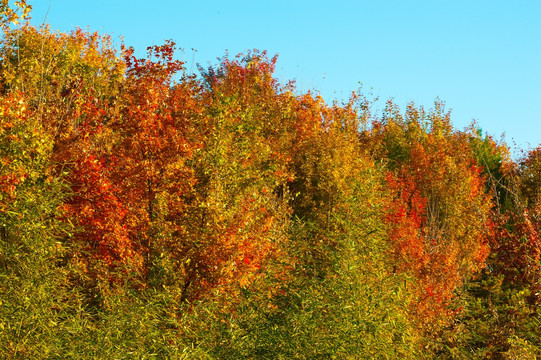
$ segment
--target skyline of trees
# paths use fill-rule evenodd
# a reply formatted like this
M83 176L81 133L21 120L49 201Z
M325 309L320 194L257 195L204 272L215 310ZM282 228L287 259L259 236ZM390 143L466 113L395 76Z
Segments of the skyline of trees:
M77 30L65 34L24 24L12 29L8 24L17 19L4 0L1 4L3 36L0 51L0 355L11 358L345 358L457 358L526 359L541 356L540 298L541 276L541 148L529 149L520 160L512 160L507 145L473 127L457 131L443 102L437 100L431 110L411 104L403 111L389 99L382 114L371 113L372 100L355 93L348 102L328 104L313 92L300 93L292 83L281 85L273 74L277 58L254 50L200 70L201 76L189 75L174 55L175 42L149 47L147 57L138 59L128 45L115 50L109 36Z

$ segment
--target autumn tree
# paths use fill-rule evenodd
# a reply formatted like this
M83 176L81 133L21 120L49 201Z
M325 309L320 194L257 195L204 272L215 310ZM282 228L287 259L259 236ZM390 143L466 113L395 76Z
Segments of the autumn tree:
M373 156L385 163L389 171L387 178L389 188L394 194L395 200L388 210L387 220L390 225L389 236L394 248L393 253L396 263L396 271L411 273L417 281L417 304L414 312L426 327L433 321L437 323L440 315L448 313L450 304L456 289L474 274L483 268L488 251L488 229L492 204L484 189L484 179L481 174L482 168L477 162L470 148L467 134L452 129L449 113L444 110L443 104L437 102L433 111L427 112L410 104L404 116L400 114L399 109L390 101L382 120L374 122L364 137L370 140L364 142L373 147Z
M231 60L226 56L218 67L202 70L204 87L202 95L204 113L197 130L201 140L201 148L189 162L196 177L193 202L190 206L188 236L192 237L194 242L187 254L187 277L193 288L187 290L194 295L208 288L216 288L223 292L236 291L241 287L247 286L262 274L269 259L278 256L287 227L287 219L289 215L285 185L290 180L286 165L291 161L286 150L290 137L287 131L287 111L291 96L281 92L273 74L276 58L270 59L263 53L254 52Z
M517 162L511 160L506 144L498 144L489 137L482 138L479 133L473 135L470 141L487 177L487 189L494 198L489 235L491 252L486 261L487 265L480 276L467 282L460 299L462 310L456 317L453 323L441 335L441 343L435 342L436 356L450 358L478 357L503 359L512 358L531 358L540 357L541 351L538 346L539 330L539 222L535 215L536 203L535 195L537 188L535 184L538 153L535 148Z

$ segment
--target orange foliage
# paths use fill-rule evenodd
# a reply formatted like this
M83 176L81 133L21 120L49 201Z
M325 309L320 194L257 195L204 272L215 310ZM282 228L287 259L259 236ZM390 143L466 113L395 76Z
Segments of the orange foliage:
M417 281L417 301L415 307L418 319L426 324L433 320L437 322L440 315L445 314L458 286L482 268L488 253L488 230L489 212L492 205L489 196L484 193L484 180L481 174L481 168L476 163L465 135L452 130L449 121L449 114L444 113L441 104L436 104L435 110L429 114L410 105L404 119L390 103L385 122L374 124L372 137L376 143L374 153L387 159L391 172L387 177L389 189L394 199L389 206L386 220L389 225L389 237L393 245L397 271L405 271L411 273Z

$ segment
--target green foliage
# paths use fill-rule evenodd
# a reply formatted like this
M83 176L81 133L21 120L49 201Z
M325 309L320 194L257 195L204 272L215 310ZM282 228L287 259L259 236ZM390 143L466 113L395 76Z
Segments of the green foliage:
M51 139L33 114L28 110L26 100L21 94L13 93L2 98L0 105L0 201L0 339L1 345L0 356L7 358L26 358L45 351L48 341L55 336L55 326L66 316L71 300L63 290L67 285L67 273L63 268L57 266L67 250L59 240L58 235L62 232L69 233L70 229L60 224L58 207L65 195L66 186L60 177L54 176L50 164L52 149Z
M541 355L541 349L539 345L541 319L538 307L531 302L532 297L531 290L524 287L520 288L503 280L503 276L495 276L486 272L480 279L470 283L460 298L461 307L457 311L453 324L442 332L438 340L432 343L433 351L438 358L459 359L535 359Z

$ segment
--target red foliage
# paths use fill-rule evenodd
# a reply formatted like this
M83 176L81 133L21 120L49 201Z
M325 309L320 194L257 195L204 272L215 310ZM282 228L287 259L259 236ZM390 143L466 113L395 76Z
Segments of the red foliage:
M127 211L115 195L118 191L112 183L106 177L107 166L103 157L99 159L90 154L74 161L70 176L70 181L74 195L64 206L64 216L76 226L82 228L77 230L75 237L78 242L82 243L85 250L90 254L106 264L112 266L127 262L129 260L133 261L136 256L135 250L128 234L128 229L124 221Z

